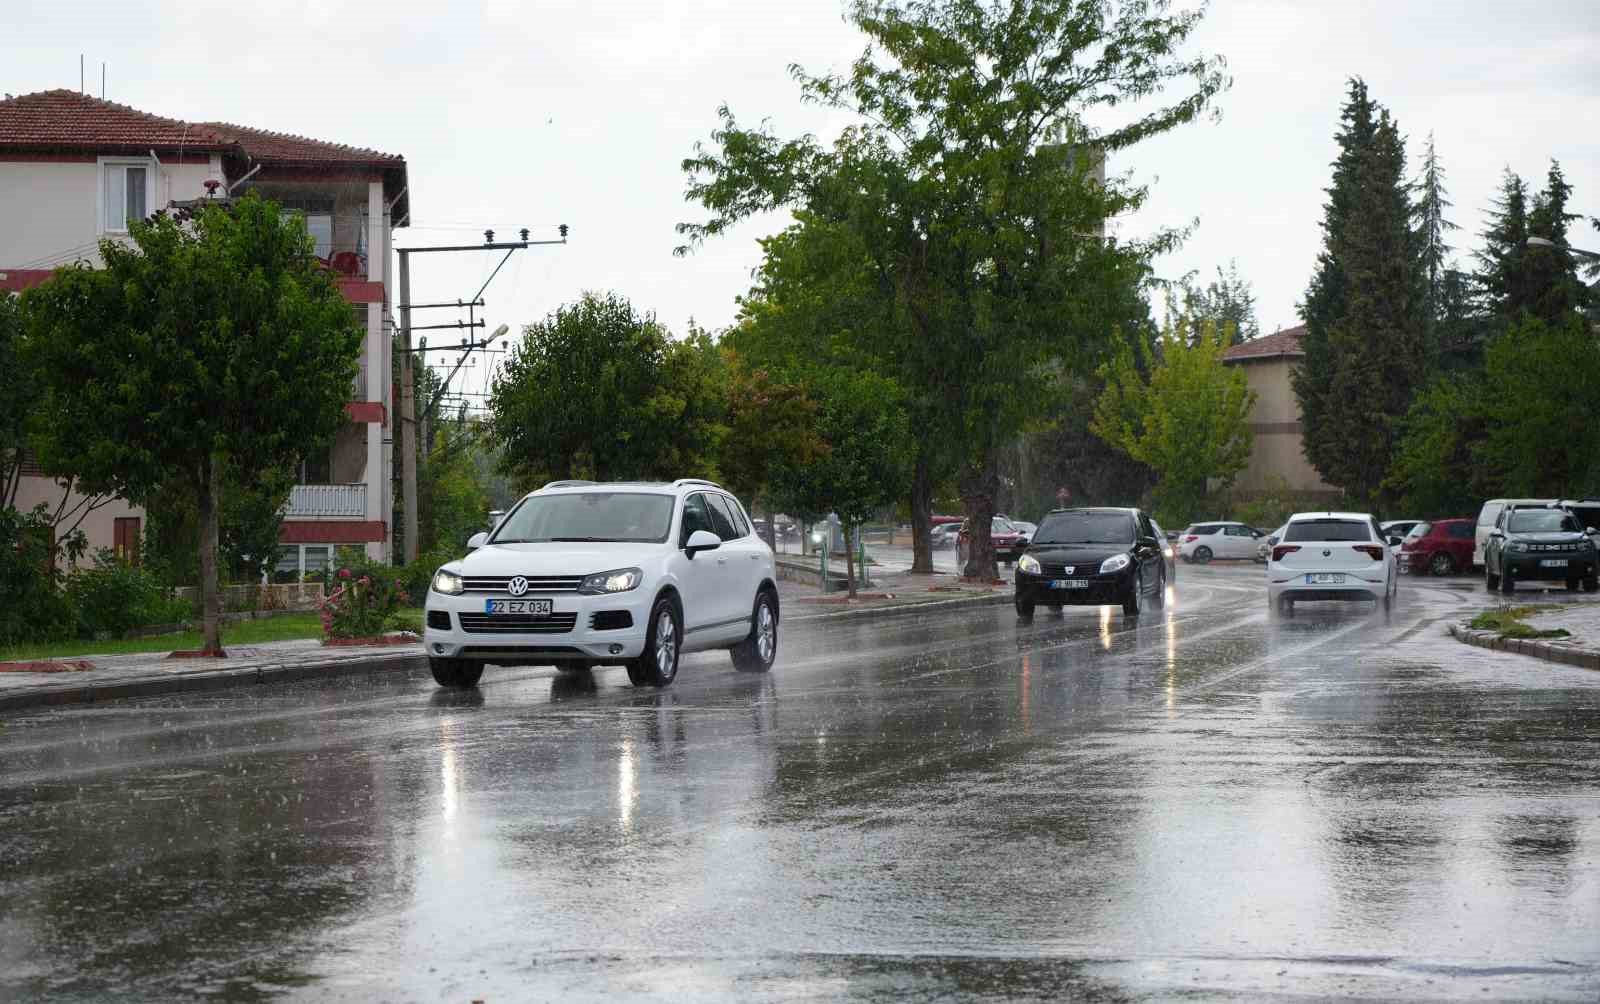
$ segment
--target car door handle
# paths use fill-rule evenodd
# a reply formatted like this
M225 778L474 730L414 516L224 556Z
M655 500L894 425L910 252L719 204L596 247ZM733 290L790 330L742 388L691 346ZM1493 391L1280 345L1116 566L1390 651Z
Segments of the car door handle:
M726 565L727 561L726 557L719 557L716 562L720 565Z
M762 556L758 553L751 553L749 556L750 559L754 561L760 561Z

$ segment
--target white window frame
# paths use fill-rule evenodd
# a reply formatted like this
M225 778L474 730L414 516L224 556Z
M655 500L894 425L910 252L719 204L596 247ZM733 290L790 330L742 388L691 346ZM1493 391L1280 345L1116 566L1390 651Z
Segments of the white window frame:
M124 178L120 189L123 201L118 214L120 225L111 226L106 196L108 171L137 167L145 170L145 212L141 218L148 218L154 211L156 181L158 173L155 169L155 164L149 157L98 157L97 163L96 189L99 233L128 234L126 218L126 183Z

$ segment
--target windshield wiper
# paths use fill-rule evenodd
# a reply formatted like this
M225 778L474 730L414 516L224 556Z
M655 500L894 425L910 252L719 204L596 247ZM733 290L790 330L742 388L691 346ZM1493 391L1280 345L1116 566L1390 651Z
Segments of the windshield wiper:
M585 537L554 537L548 539L552 542L620 542L619 538Z

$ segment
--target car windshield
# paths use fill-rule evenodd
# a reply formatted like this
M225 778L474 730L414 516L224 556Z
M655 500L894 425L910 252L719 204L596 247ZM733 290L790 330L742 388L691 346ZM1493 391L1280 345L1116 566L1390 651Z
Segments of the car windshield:
M1133 518L1126 513L1104 512L1076 512L1051 515L1045 518L1033 540L1037 544L1087 543L1092 544L1129 544L1134 540L1135 528Z
M529 497L503 521L490 539L490 543L553 542L664 542L668 539L674 504L674 496L655 493L586 492Z
M1420 522L1414 526L1406 536L1408 539L1425 537L1431 532L1432 524L1427 522Z
M1555 510L1514 511L1509 518L1509 531L1515 533L1566 532L1579 532L1581 528L1577 525L1577 521L1569 514Z
M1284 537L1285 542L1365 542L1371 540L1371 532L1368 524L1360 520L1327 518L1296 521L1289 524Z

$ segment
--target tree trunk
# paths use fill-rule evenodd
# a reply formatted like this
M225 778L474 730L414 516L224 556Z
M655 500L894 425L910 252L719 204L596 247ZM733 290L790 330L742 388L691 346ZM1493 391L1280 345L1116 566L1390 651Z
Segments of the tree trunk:
M853 528L848 522L845 526L845 535L844 539L847 561L847 596L850 600L857 596L857 586L855 560L856 555L852 540L859 535L859 527Z
M220 640L220 588L218 562L219 536L219 502L220 462L214 454L208 454L202 461L197 496L197 507L200 533L199 550L201 607L203 630L202 651L209 655L224 656Z
M767 525L765 533L765 538L769 548L775 552L777 551L775 522L776 518L776 514L770 505L767 508ZM753 497L752 502L753 508L756 500Z
M998 570L991 536L995 491L998 481L991 451L987 451L979 466L967 470L962 479L962 496L969 529L968 557L962 572L964 577L990 582L998 579Z
M932 479L927 459L919 448L914 474L911 495L911 516L913 555L914 559L911 572L931 575L934 571L930 536L932 508Z

